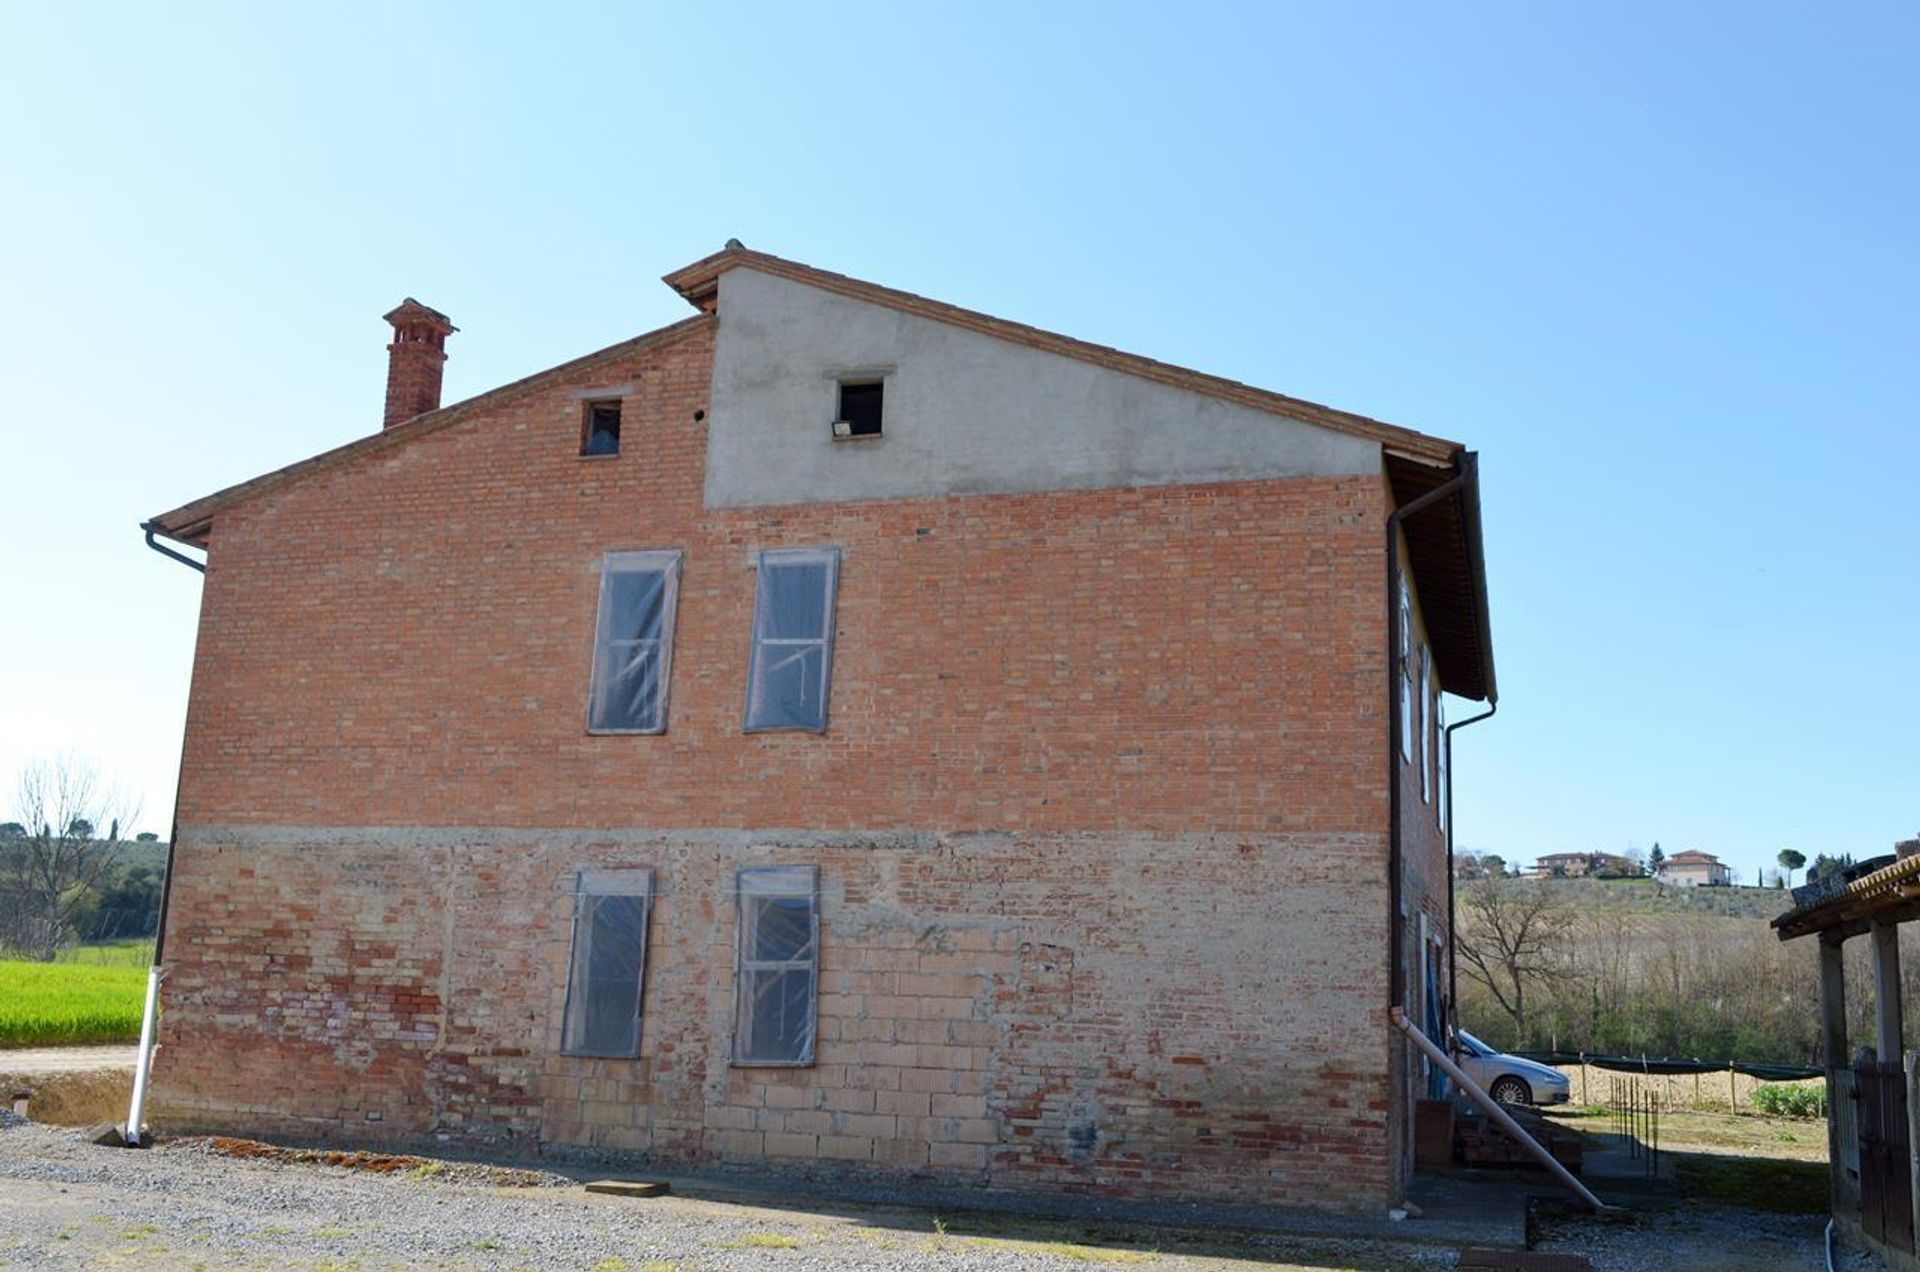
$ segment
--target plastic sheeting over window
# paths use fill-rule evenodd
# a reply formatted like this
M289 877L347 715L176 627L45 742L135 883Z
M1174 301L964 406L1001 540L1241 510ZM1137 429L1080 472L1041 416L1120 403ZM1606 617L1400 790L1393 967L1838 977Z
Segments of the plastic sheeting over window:
M813 1061L817 1009L818 937L817 871L812 867L765 867L744 869L738 875L738 961L734 1063L764 1065L807 1065Z
M1429 647L1423 643L1420 648L1419 752L1421 769L1421 789L1423 802L1431 802L1433 795L1432 783L1433 767L1431 760L1434 750L1432 655Z
M681 554L676 551L610 552L604 557L588 722L589 731L605 733L657 733L665 730L672 638Z
M745 726L748 730L822 730L826 729L839 553L838 548L767 550L760 555L753 641Z
M582 871L577 880L570 969L563 1029L563 1050L570 1054L628 1058L639 1053L647 931L652 889L651 870Z
M1401 674L1399 712L1401 752L1403 760L1411 762L1413 758L1413 723L1412 698L1413 692L1412 651L1412 602L1406 581L1403 576L1399 583L1399 662Z

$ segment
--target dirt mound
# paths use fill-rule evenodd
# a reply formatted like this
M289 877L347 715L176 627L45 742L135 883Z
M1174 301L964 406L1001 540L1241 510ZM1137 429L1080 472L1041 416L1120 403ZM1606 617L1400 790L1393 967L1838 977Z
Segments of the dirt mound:
M247 1139L219 1136L201 1136L178 1139L164 1145L162 1151L188 1152L286 1164L318 1165L381 1174L405 1174L415 1178L511 1187L571 1186L572 1180L547 1172L479 1163L441 1160L412 1155L359 1151L287 1148Z
M10 1074L0 1070L0 1102L12 1110L17 1095L27 1094L26 1115L33 1121L50 1125L80 1126L125 1119L130 1104L133 1070L98 1069L73 1072Z

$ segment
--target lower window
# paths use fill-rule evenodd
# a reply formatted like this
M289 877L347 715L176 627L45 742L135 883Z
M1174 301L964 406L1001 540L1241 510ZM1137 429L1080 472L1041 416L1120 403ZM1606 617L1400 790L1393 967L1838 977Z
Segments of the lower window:
M583 871L577 876L570 965L563 1029L563 1051L569 1054L608 1057L633 1057L639 1053L646 944L652 889L652 871L644 869Z
M738 952L733 1062L750 1065L805 1065L813 1063L818 979L818 928L817 873L813 867L744 868L738 875Z

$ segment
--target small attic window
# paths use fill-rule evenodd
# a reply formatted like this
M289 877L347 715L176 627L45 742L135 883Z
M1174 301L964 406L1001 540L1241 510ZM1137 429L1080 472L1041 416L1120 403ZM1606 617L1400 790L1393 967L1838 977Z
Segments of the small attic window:
M610 456L619 454L621 422L621 402L617 399L588 402L584 405L581 456Z
M836 438L855 437L876 437L882 434L884 380L847 380L838 383L838 406L833 433Z

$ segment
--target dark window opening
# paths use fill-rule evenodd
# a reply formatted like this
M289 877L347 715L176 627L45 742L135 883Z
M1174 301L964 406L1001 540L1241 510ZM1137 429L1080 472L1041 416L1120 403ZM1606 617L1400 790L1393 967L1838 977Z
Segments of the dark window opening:
M839 412L836 419L849 425L845 435L857 437L881 435L884 383L876 381L868 383L840 383L839 388Z
M585 413L581 454L585 456L613 455L619 453L621 421L621 404L617 401L587 403Z

